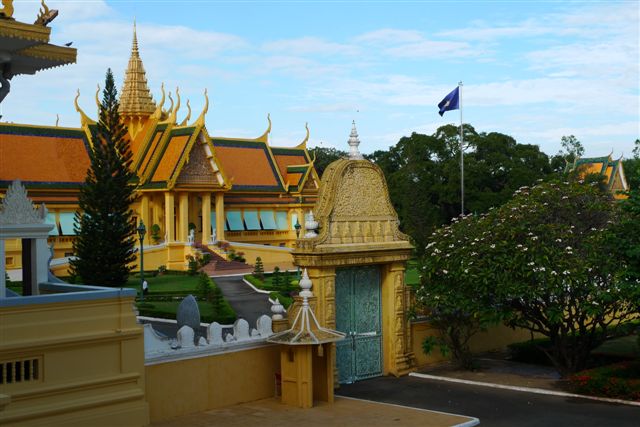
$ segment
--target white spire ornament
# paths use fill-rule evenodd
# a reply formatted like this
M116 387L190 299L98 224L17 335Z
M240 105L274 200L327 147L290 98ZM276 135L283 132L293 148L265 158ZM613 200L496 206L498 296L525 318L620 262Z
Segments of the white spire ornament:
M355 119L352 123L352 128L348 142L350 149L349 155L349 159L354 160L362 160L363 158L362 154L359 152L358 147L360 143L355 123Z

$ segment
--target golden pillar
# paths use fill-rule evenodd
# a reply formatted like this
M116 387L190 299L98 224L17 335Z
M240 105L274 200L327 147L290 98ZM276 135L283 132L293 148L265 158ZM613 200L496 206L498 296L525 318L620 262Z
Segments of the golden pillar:
M202 196L202 244L206 244L209 243L211 236L211 197L210 193L203 193Z
M178 228L178 241L183 242L187 242L188 233L189 197L188 193L184 192L179 194Z
M224 231L225 218L224 205L224 193L215 193L215 202L216 222L215 226L216 230L216 240L221 241L225 240Z
M174 228L175 230L174 205L174 194L170 192L166 192L164 196L165 196L165 229L166 243L169 243L175 241Z
M151 226L149 218L149 195L143 194L141 198L140 211L140 219L145 225L148 231L145 235L144 240L144 245L149 245L150 240L150 236Z

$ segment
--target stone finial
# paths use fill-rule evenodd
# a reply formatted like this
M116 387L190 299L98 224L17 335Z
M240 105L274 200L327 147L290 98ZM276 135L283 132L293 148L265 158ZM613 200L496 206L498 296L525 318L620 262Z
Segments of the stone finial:
M0 224L10 225L11 224L15 225L20 224L41 224L45 222L47 210L43 203L36 211L31 200L28 198L26 189L19 180L15 180L8 188L2 204L0 207Z
M307 231L304 236L306 238L313 238L318 236L316 229L317 229L319 225L317 221L315 221L313 211L309 211L309 212L306 216L305 224L305 228Z
M363 158L362 154L360 153L358 148L360 141L358 137L358 133L356 128L355 119L352 123L352 128L348 142L350 148L349 155L349 159L354 160L362 160Z
M303 304L308 304L308 298L314 297L311 291L312 283L308 275L306 267L305 268L299 283L300 288L302 289L299 294L303 299Z
M282 304L280 303L278 298L276 298L276 299L271 307L271 312L273 313L271 319L275 321L276 320L282 320L283 318L284 308Z

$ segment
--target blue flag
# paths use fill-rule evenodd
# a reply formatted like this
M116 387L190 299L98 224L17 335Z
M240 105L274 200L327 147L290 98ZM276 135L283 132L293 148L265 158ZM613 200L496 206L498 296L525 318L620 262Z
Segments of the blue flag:
M453 91L446 95L444 99L438 104L440 116L443 116L444 112L452 110L456 110L459 109L459 87L456 87Z

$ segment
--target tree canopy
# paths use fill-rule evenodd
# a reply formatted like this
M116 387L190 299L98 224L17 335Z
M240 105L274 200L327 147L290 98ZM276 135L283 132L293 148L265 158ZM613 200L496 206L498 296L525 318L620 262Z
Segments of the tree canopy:
M133 213L130 207L134 201L135 175L131 170L132 155L126 135L127 129L120 119L118 109L119 105L113 76L110 69L107 72L99 119L89 152L90 166L79 196L79 209L76 213L74 227L77 237L73 243L75 258L70 262L73 274L80 277L83 282L107 286L120 286L126 283L131 269L130 265L135 259L135 225L132 220Z
M391 198L398 213L403 231L413 238L420 254L428 237L435 228L447 223L454 217L460 214L460 153L458 127L451 125L441 126L433 135L413 133L410 137L404 137L387 151L377 151L367 157L381 167L386 176ZM510 136L495 132L478 134L471 125L464 124L465 153L465 212L482 213L494 206L499 206L508 200L516 189L524 185L529 185L551 173L549 158L536 145L519 144Z
M469 215L438 230L430 237L423 260L424 271L418 302L430 310L434 321L446 321L443 336L451 335L452 325L461 324L466 328L500 317L510 326L524 328L548 337L553 345L547 354L559 371L565 374L583 369L590 351L600 345L620 321L639 318L640 288L635 281L623 279L622 275L632 258L620 249L638 245L637 239L622 247L615 237L623 221L620 206L594 182L590 184L580 181L540 183L519 189L510 201L482 216Z

